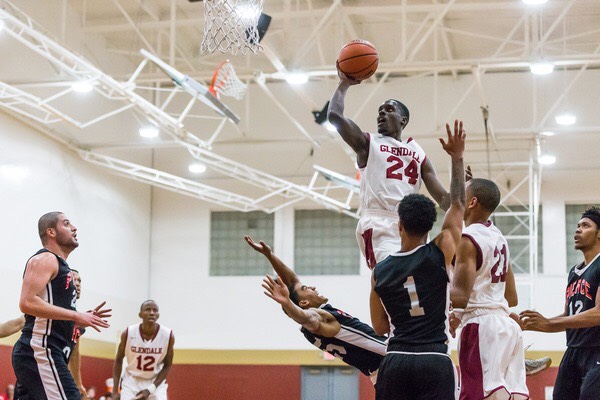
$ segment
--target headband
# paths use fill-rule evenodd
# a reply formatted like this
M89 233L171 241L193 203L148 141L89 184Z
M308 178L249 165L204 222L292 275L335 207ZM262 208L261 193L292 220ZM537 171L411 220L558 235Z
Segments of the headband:
M597 225L597 229L600 229L600 217L598 214L589 212L585 212L582 214L582 218L587 218L591 220Z

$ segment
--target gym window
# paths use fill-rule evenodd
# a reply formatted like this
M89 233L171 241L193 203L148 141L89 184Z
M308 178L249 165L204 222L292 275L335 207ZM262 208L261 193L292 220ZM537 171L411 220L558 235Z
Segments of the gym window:
M264 275L272 272L271 266L266 258L254 250L243 240L243 236L248 234L256 241L263 240L268 244L272 246L274 239L274 215L256 211L251 212L211 212L210 254L210 276L235 276Z
M294 242L295 270L299 275L359 275L360 251L356 242L355 235L357 220L347 215L327 210L295 210L295 238Z

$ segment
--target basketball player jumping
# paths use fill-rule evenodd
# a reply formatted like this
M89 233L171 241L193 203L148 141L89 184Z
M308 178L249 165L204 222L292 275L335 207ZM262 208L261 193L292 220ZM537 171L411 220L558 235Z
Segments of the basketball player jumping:
M170 371L173 360L173 353L174 337L171 329L157 323L159 316L159 308L156 302L152 300L146 300L140 307L139 316L143 323L131 325L122 333L113 368L113 380L115 388L121 388L120 395L117 389L113 391L113 400L167 400L167 386L166 379ZM126 370L122 371L124 358L126 358Z
M329 122L334 125L345 142L356 152L358 165L361 174L360 193L360 204L363 214L357 225L356 236L360 249L370 269L374 268L375 264L399 249L400 241L398 234L398 218L396 211L399 201L406 195L419 192L422 182L443 210L449 209L450 197L438 179L431 161L427 159L424 151L412 138L402 139L402 134L409 121L409 109L398 100L389 99L379 107L377 117L377 134L366 133L353 121L344 115L345 97L350 86L361 83L349 78L338 69L340 82L330 101L328 112Z
M378 334L391 333L387 352L382 362L376 387L376 400L454 400L457 391L454 366L448 354L449 274L446 267L451 263L461 236L463 215L465 207L465 180L463 166L463 156L466 136L461 122L455 121L453 134L447 124L447 143L440 139L444 149L451 157L451 204L445 216L441 232L427 244L428 235L436 219L436 209L433 202L421 194L411 194L404 197L398 206L399 232L401 239L401 249L376 265L373 271L370 303L373 326Z
M494 182L486 179L474 178L466 184L467 203L464 217L465 227L456 255L451 301L464 326L460 335L459 354L459 361L461 372L461 400L470 400L510 398L516 400L524 400L529 398L526 382L526 371L523 362L524 352L521 326L510 316L511 312L509 308L517 305L518 299L514 276L510 263L508 242L500 231L489 219L501 200L500 190Z
M309 342L322 350L326 351L369 376L374 383L377 376L377 371L386 349L386 337L377 335L372 328L358 319L330 305L327 298L319 294L315 287L303 285L296 274L278 258L264 242L256 243L248 236L244 236L245 240L252 248L266 257L279 277L277 281L267 276L264 281L265 294L281 305L289 317L302 326L301 331Z

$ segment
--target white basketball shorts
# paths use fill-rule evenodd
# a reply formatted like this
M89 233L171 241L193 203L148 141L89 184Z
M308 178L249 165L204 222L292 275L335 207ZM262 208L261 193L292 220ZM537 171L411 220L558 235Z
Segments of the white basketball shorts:
M137 378L126 373L122 376L121 385L121 400L133 400L139 392L149 387L153 383L154 379L145 379ZM163 383L157 387L154 393L148 397L148 400L167 400L167 391L168 385L164 380Z

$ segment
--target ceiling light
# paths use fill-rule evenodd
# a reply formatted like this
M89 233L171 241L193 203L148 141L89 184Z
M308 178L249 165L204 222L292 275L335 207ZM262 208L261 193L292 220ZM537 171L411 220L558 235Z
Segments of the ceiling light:
M555 118L556 123L560 125L572 125L576 123L576 116L572 114L566 113L565 114L557 115Z
M5 27L5 23L1 18L0 21L0 31Z
M551 165L555 163L556 161L556 157L553 155L547 154L543 154L538 157L538 162L543 165Z
M540 63L536 63L530 64L530 70L533 74L538 75L546 75L552 73L554 69L554 64L546 62L538 62Z
M87 93L93 90L93 86L90 82L86 81L77 81L72 83L72 87L73 91L80 93Z
M189 172L193 173L198 174L205 172L207 168L206 167L205 165L197 163L192 163L194 164L190 164L188 167Z
M153 138L157 137L159 133L159 129L155 126L147 126L139 129L139 132L140 136L147 138Z
M544 4L549 0L522 0L523 2L524 3L530 5L539 5Z
M292 73L288 73L285 78L288 83L294 85L299 85L307 83L309 78L307 74L298 72L294 72Z
M234 10L236 16L244 20L249 21L257 20L260 17L261 11L257 6L243 4L238 6Z
M549 131L544 131L540 132L540 135L542 136L551 137L549 136L554 136L555 134L555 132Z

